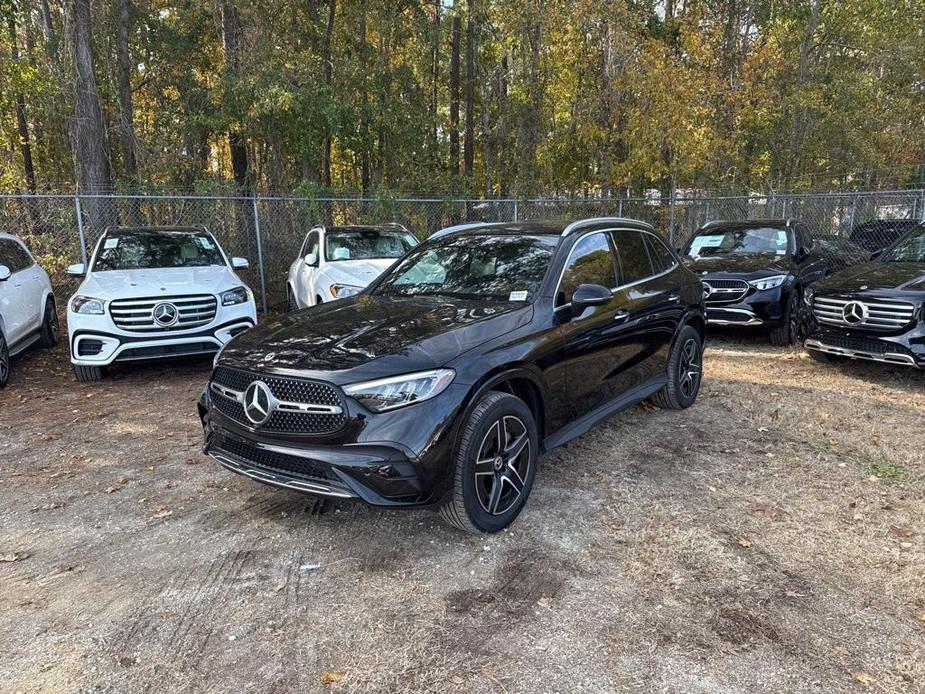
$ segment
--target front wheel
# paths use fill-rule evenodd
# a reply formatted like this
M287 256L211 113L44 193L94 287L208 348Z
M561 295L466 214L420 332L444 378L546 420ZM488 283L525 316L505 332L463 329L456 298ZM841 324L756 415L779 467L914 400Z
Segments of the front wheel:
M74 372L76 377L79 382L97 382L103 380L103 371L102 367L96 366L88 366L74 365Z
M799 293L795 287L791 290L784 316L782 325L769 331L769 339L772 345L777 346L791 346L796 339L799 329Z
M0 389L6 386L8 382L10 373L10 360L9 349L4 334L0 331Z
M445 521L457 528L470 533L495 533L509 526L521 511L530 493L535 478L539 444L537 427L532 412L522 400L510 394L499 392L489 392L478 402L464 427L455 455L455 470L452 494L440 509L440 513Z
M703 354L702 339L696 329L688 325L683 328L678 335L670 352L668 364L668 383L652 397L652 401L661 409L684 409L695 403L702 381L702 358Z
M287 287L287 312L293 312L299 310L291 287Z
M56 346L58 342L60 333L59 320L54 299L48 298L46 302L44 317L41 329L40 338L40 343L43 348L50 348Z

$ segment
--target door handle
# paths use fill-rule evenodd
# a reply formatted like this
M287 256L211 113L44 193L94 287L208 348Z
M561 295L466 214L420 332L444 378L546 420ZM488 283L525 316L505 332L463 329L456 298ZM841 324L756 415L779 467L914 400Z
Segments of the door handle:
M614 317L614 321L621 322L627 319L630 315L628 311L621 309L615 313Z

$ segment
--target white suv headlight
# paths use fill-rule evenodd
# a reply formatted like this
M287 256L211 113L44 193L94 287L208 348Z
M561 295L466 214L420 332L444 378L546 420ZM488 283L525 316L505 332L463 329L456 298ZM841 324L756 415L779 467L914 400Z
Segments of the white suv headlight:
M753 287L761 291L779 287L785 282L788 276L786 275L777 275L749 281L749 284Z
M103 300L95 298L79 295L77 295L72 298L70 305L71 311L78 314L99 315L104 315Z
M363 291L364 287L337 283L329 285L329 290L331 295L336 298L344 298L356 295Z
M220 295L222 306L230 306L248 302L250 299L250 294L246 287L240 286L220 293Z
M343 386L344 392L374 412L382 412L430 399L444 391L451 383L455 375L453 369L438 369L430 371L419 372L393 377Z

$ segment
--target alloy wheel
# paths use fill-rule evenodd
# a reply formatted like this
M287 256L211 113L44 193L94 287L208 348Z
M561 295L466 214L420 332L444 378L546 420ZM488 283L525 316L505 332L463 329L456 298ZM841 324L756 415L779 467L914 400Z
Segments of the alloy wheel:
M0 384L5 383L9 375L9 355L7 346L4 335L0 334Z
M47 319L49 326L50 334L54 342L57 342L60 334L60 328L58 316L54 303L49 303L46 310L47 314Z
M678 368L678 382L680 391L685 400L690 399L696 394L701 376L700 350L698 342L690 337L682 347Z
M475 463L475 476L476 490L480 505L490 515L500 515L511 509L523 493L531 462L531 447L528 429L518 416L506 415L493 423L481 442Z

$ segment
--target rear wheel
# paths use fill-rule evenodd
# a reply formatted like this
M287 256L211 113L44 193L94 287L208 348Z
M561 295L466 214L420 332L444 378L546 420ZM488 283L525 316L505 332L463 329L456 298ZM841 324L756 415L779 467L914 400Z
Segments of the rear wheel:
M97 382L103 380L103 369L99 366L90 366L74 365L74 372L78 381L83 382Z
M451 496L440 509L440 515L450 524L469 533L492 533L500 531L512 523L526 503L534 481L538 456L538 431L532 412L522 400L507 393L489 392L478 402L463 430L455 456L454 484Z
M0 389L6 386L8 382L10 373L10 360L9 349L4 334L0 331Z
M681 330L676 339L669 355L668 372L668 383L652 397L652 401L661 409L685 409L694 403L699 392L702 380L702 340L696 329L688 325Z
M42 347L49 348L56 346L58 342L60 331L58 315L54 299L49 297L46 302L44 317L40 337L40 343Z
M769 331L769 339L772 345L777 346L791 346L796 338L799 330L799 293L795 287L790 293L782 325Z

